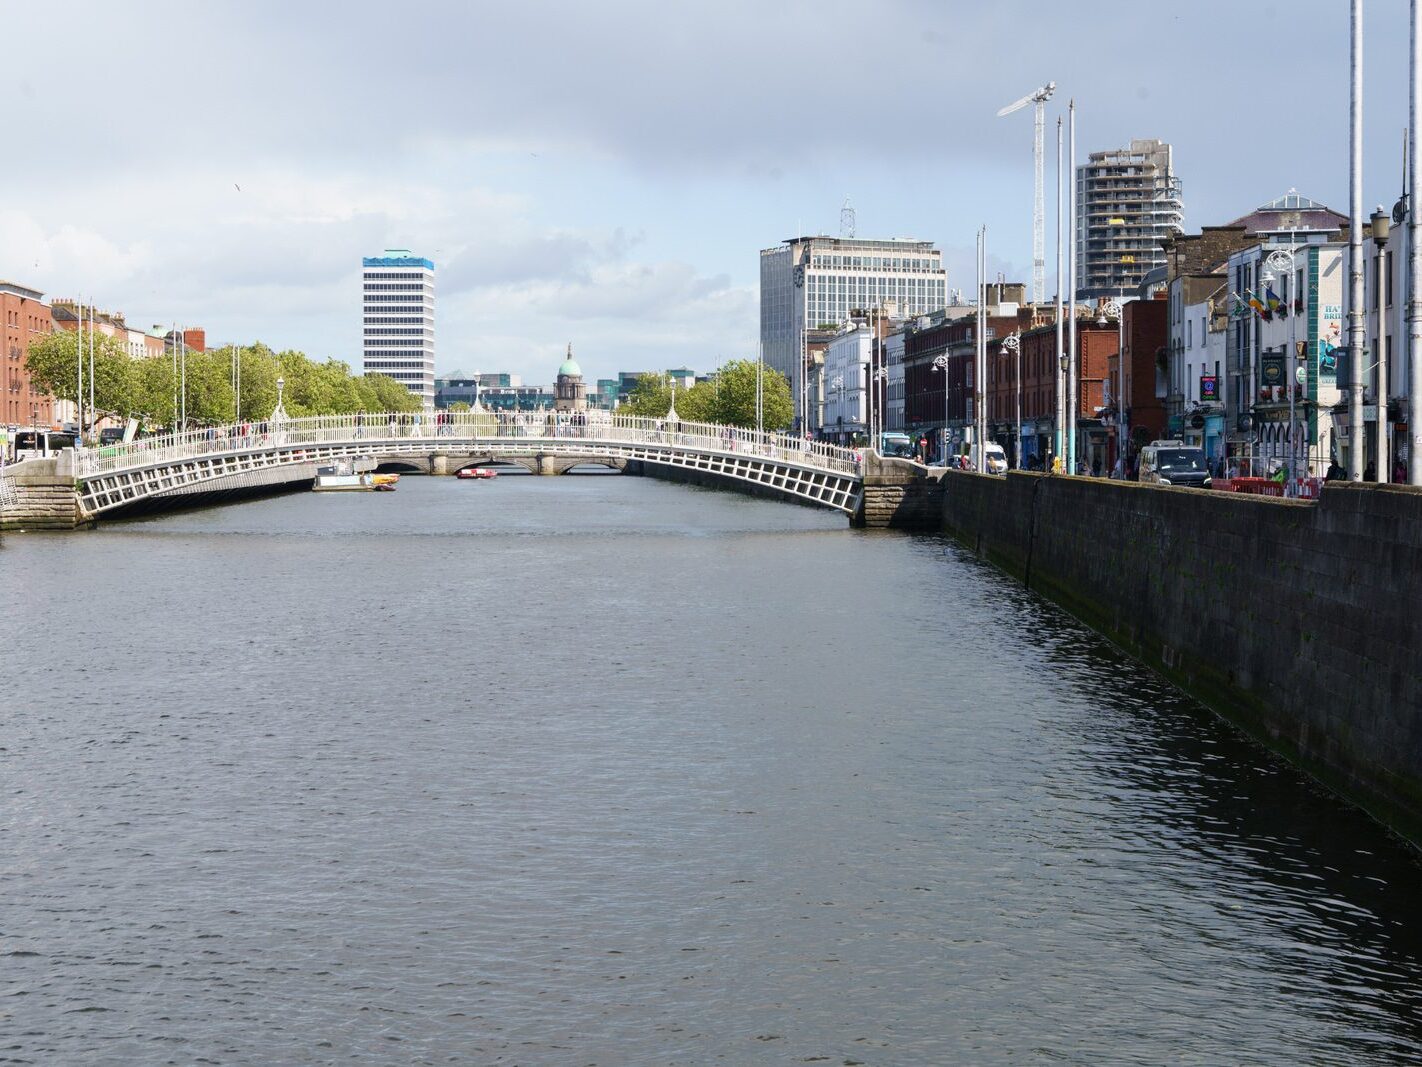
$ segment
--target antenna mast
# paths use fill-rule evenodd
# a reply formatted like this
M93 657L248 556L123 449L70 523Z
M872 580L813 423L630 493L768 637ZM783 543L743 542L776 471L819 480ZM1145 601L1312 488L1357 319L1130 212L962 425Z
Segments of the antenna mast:
M854 238L856 233L856 215L848 197L844 201L840 214L840 238Z

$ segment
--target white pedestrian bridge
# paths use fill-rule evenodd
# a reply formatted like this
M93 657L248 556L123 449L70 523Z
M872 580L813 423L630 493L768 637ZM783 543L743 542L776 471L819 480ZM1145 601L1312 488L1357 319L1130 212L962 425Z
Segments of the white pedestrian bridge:
M73 457L73 480L83 520L146 504L153 507L173 498L249 490L312 479L316 467L340 459L359 459L436 474L451 474L473 465L514 463L541 474L559 474L578 465L595 464L621 470L649 465L714 476L706 480L757 487L756 491L830 507L854 516L864 495L861 459L851 449L732 426L686 422L672 414L662 419L614 415L607 412L496 414L481 412L423 414L360 414L277 419L208 428L99 448L80 449Z

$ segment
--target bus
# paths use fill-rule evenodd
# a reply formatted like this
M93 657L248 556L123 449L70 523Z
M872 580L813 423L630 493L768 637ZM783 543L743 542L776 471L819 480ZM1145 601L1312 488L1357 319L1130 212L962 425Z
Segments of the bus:
M879 451L882 456L914 459L916 455L916 450L913 438L907 434L900 432L885 432L880 435L880 444Z
M15 432L15 461L39 458L44 458L54 455L63 449L76 447L77 435L70 432L23 429Z

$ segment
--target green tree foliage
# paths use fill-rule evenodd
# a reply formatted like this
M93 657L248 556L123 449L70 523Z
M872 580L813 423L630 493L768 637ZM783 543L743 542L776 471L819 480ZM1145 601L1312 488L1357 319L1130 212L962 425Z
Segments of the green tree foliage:
M60 400L74 401L79 383L79 334L75 331L58 329L31 342L26 360L32 381L37 388ZM134 395L138 378L132 361L123 346L113 338L98 333L93 340L94 405L99 415L127 416L135 407ZM83 381L83 401L87 411L89 396L89 339L86 333L83 343L84 366Z
M619 413L652 418L661 418L667 414L671 405L671 388L672 380L669 374L643 374L639 376L637 383L625 402L619 408ZM682 393L678 400L686 394ZM691 415L683 415L689 419Z
M730 361L718 370L713 379L697 386L712 394L714 416L706 421L753 428L756 424L756 394L757 364L756 360L742 359ZM783 374L769 367L763 367L762 380L763 424L767 430L784 430L792 424L793 408L789 383Z
M756 425L756 391L757 361L743 359L728 362L707 380L675 393L675 404L678 415L687 421L717 423L752 428ZM667 414L672 402L671 377L665 374L648 374L641 377L619 412L628 414L659 418ZM783 374L765 366L763 373L764 426L768 430L780 430L790 427L793 417L793 405L788 381Z
M174 426L182 407L180 387L185 386L188 424L227 423L237 417L232 376L234 356L241 359L241 420L259 420L268 417L277 403L277 378L284 380L283 405L291 416L357 412L418 411L421 399L386 375L354 376L347 364L333 359L318 363L298 351L275 352L266 345L227 346L202 353L189 351L177 362L171 352L159 357L132 359L117 340L99 334L95 338L95 405L100 415L137 416L152 424ZM58 399L74 400L77 372L76 332L59 330L33 342L26 362L37 386ZM84 340L86 403L88 338Z

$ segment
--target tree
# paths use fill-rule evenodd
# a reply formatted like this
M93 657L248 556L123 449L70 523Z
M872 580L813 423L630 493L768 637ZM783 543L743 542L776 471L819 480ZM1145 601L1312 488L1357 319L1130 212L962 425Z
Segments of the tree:
M728 362L717 371L712 381L701 384L715 395L710 418L703 420L751 428L756 427L756 385L758 364L755 360L742 359ZM784 375L770 367L763 367L762 384L763 425L768 431L789 428L794 417L789 382Z
M127 417L136 410L136 380L132 360L120 342L113 337L96 333L93 339L93 395L95 412L88 415L85 425L91 425L98 417L109 416ZM58 329L31 341L26 357L26 364L35 387L60 400L74 401L79 390L80 336L77 331ZM81 399L88 413L90 369L90 340L86 333L82 343L84 367Z
M452 413L466 413L471 411L471 407L467 402L461 401L455 401L450 404L447 410Z
M750 428L756 427L756 391L757 361L743 359L728 362L707 380L675 393L675 404L678 415L687 421L725 424ZM619 412L658 419L666 415L672 404L671 377L666 374L643 374ZM766 430L781 430L791 426L793 411L789 383L783 374L766 366L763 370L763 424Z
M671 391L672 380L669 374L641 374L633 390L619 409L620 413L652 418L661 418L666 416L671 406L672 395Z

